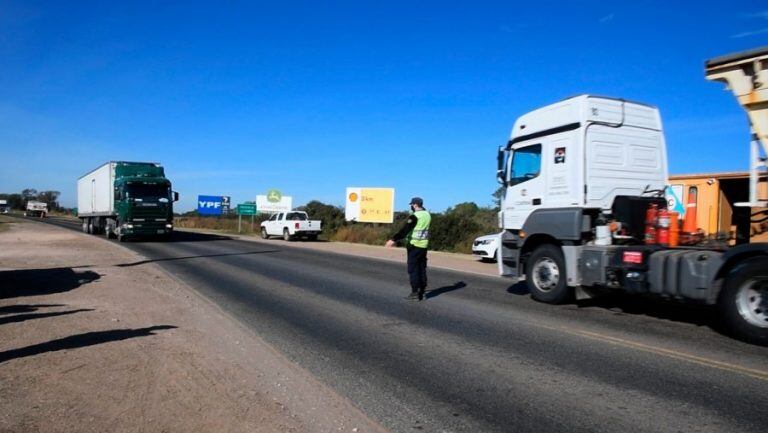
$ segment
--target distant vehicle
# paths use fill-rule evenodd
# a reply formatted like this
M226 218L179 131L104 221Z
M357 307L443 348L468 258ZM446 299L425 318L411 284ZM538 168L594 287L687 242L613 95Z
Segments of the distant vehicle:
M78 179L77 186L77 208L83 231L90 234L105 234L107 238L116 237L121 242L127 237L148 236L169 239L173 230L173 202L178 200L178 193L171 191L171 183L165 176L163 167L158 163L112 161L102 165Z
M310 240L316 240L321 231L321 221L317 220L309 220L307 213L299 211L291 211L277 213L271 216L268 220L261 223L261 234L262 238L267 239L272 236L282 236L284 240L288 241L300 237L306 238Z
M47 204L43 202L35 201L28 201L26 207L24 215L27 216L45 218L48 212Z
M480 257L481 261L488 262L496 261L499 242L499 234L490 234L492 235L487 235L476 238L473 243L472 250L473 255Z
M0 200L0 213L8 213L9 211L8 207L7 200Z

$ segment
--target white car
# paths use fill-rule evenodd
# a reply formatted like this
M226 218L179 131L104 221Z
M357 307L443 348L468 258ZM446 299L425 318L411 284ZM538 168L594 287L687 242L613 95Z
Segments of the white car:
M499 241L499 234L490 234L492 235L487 235L476 238L473 243L472 250L473 255L480 257L481 261L496 261Z

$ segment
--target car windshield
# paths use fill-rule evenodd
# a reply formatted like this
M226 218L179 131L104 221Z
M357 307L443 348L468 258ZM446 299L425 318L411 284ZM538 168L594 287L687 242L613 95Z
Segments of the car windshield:
M170 196L169 188L167 185L159 184L150 184L132 183L127 186L127 194L128 198L146 200L152 200L163 199L168 200Z
M291 212L286 214L286 220L295 221L304 221L308 219L306 214L298 212Z

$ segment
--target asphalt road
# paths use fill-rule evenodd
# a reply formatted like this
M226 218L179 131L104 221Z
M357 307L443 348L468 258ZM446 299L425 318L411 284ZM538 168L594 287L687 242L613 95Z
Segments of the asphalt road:
M712 311L629 297L619 297L562 306L551 306L532 302L521 285L511 286L507 280L436 269L429 272L431 290L426 301L418 303L403 300L408 291L404 264L301 249L280 242L232 240L224 237L178 232L172 242L129 242L124 245L153 261L215 303L393 431L466 432L764 432L768 426L768 348L744 344L718 333ZM50 223L78 229L75 223L51 218Z

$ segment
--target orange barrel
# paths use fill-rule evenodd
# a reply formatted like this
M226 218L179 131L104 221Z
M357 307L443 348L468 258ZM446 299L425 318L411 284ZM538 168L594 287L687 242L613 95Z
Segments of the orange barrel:
M669 211L669 220L670 224L669 233L669 247L675 247L679 246L679 231L680 231L679 213L674 211Z

